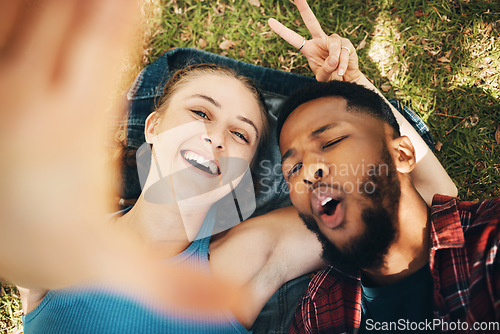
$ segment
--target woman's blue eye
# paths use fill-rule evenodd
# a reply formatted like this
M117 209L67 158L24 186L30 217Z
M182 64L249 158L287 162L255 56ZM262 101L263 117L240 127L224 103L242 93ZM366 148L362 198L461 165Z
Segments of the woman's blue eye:
M249 143L249 140L246 138L247 137L239 132L233 132L235 135L243 140L247 143Z
M299 171L302 166L302 163L299 163L295 165L291 168L293 169L290 169L288 173L288 177L292 176L294 174Z
M193 113L203 118L208 119L209 119L206 113L203 112L198 110L191 110Z

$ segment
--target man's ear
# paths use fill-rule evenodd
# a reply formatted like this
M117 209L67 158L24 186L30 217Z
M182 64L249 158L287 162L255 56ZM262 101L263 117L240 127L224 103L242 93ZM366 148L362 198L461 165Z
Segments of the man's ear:
M158 126L159 120L158 116L156 112L153 112L146 118L145 123L145 138L147 143L152 144L153 140L153 138L157 136L156 129L157 124Z
M391 140L390 145L392 149L392 154L394 158L394 162L397 170L401 173L410 173L415 167L416 163L415 150L410 140L407 136L402 136Z

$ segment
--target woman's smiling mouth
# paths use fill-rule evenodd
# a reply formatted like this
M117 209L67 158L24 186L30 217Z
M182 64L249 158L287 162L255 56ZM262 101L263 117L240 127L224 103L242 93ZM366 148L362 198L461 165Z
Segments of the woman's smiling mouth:
M188 150L181 150L181 154L183 158L187 163L203 172L208 174L214 176L220 175L220 170L216 162L205 157L195 152Z

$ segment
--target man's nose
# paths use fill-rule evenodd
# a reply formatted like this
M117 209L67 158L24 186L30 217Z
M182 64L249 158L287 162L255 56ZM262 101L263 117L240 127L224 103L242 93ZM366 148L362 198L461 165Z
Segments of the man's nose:
M323 178L329 175L329 169L326 163L322 161L317 161L304 166L303 167L304 170L303 175L303 182L309 185L319 181Z

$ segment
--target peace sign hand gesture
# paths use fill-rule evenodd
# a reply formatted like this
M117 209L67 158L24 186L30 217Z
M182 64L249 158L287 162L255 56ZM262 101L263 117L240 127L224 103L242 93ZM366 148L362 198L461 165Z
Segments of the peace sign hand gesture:
M314 14L305 0L295 0L295 3L305 24L312 36L312 40L307 40L295 32L291 30L273 18L269 19L268 23L272 30L279 35L290 44L298 49L306 56L310 67L318 81L326 81L335 80L355 82L363 76L359 69L358 62L358 57L352 43L347 39L335 34L328 36L322 29Z

